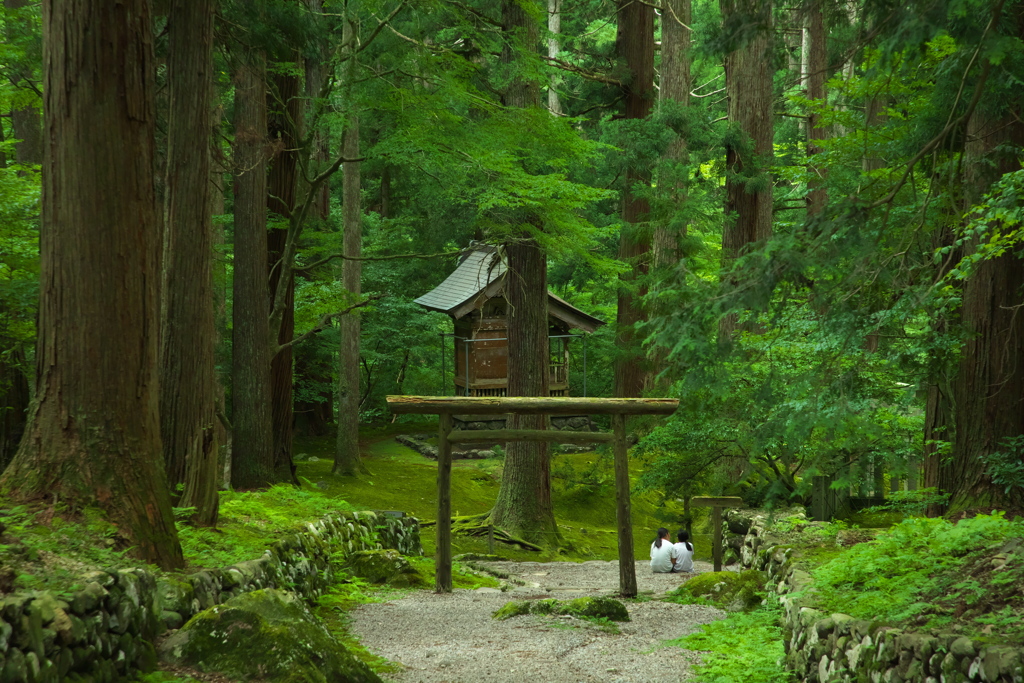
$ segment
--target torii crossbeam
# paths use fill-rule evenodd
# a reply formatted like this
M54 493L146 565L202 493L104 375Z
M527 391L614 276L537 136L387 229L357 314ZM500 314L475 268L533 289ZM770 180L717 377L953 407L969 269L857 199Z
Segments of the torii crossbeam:
M678 400L662 398L480 397L388 396L386 400L390 411L397 414L435 414L439 415L437 492L438 508L436 527L437 531L436 574L435 590L439 593L452 592L451 519L450 480L451 476L451 444L455 442L484 439L498 441L544 441L574 443L612 442L613 446L617 509L620 594L624 597L635 597L637 593L631 515L630 488L625 424L626 416L651 414L668 415L678 408ZM452 433L452 415L457 414L532 414L555 415L603 414L611 415L613 433L505 429Z

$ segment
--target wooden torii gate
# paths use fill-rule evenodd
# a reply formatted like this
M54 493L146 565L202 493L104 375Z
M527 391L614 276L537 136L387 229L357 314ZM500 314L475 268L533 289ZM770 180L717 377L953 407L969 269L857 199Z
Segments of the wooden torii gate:
M451 519L450 480L451 474L451 443L470 441L545 441L561 443L582 443L611 442L613 446L617 512L620 595L634 598L637 594L632 530L630 492L625 422L628 415L672 414L678 406L678 400L661 398L484 397L388 396L386 400L390 411L397 414L439 414L437 477L437 539L435 592L452 592ZM453 414L533 414L554 415L611 414L613 433L513 429L452 431Z

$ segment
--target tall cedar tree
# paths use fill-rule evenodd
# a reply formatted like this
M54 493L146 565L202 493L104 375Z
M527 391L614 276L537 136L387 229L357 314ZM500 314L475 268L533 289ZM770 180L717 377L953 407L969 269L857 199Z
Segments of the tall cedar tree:
M1007 457L1022 458L1003 441L1024 433L1024 319L1019 310L1024 306L1024 268L1017 253L1010 251L998 257L982 262L964 284L961 314L962 322L969 334L953 385L955 432L951 460L940 467L940 490L949 492L951 509L983 505L1024 509L1024 491L1018 488L1005 492L1002 486L994 485L987 467L981 466L983 457L1002 452ZM967 208L980 201L987 188L1001 175L1019 169L1019 152L1024 146L1024 126L1017 115L1024 103L1017 100L1000 117L977 111L968 127L965 154L967 158ZM1023 6L1018 3L1016 20L1024 18Z
M339 322L340 341L339 345L337 437L333 473L344 475L355 475L366 471L360 459L358 434L360 402L360 349L361 321L357 314L341 316ZM361 168L358 161L343 162L342 206L343 210L343 254L353 258L344 259L341 267L343 288L355 298L361 294L362 262L360 261L362 238ZM350 89L356 78L356 42L358 26L350 18L346 17L343 33L343 43L347 46L346 81ZM351 110L342 135L342 158L357 160L360 152L358 119Z
M184 565L164 473L160 435L158 383L159 267L158 215L154 186L154 64L150 13L146 0L124 0L116 4L97 0L46 0L43 5L44 46L45 140L41 229L41 282L35 395L24 440L0 483L13 498L24 500L50 496L73 508L99 504L142 559L170 570Z
M723 22L737 44L725 58L725 72L728 101L728 120L733 128L726 142L726 191L722 249L723 266L744 252L749 245L768 239L772 231L772 190L770 177L766 179L772 153L773 132L772 87L773 61L772 49L771 3L757 0L720 0ZM719 327L719 338L727 341L736 327L737 315L725 316Z
M619 397L638 397L642 395L649 373L633 327L644 318L638 300L644 293L633 291L637 279L649 271L650 238L636 225L648 220L650 209L648 200L636 194L637 186L651 184L650 170L632 164L627 170L622 199L623 228L620 237L618 257L632 266L631 272L624 276L618 296L617 317L619 355L615 364L615 395ZM624 87L624 114L626 119L642 119L649 116L654 100L654 9L652 5L631 0L619 0L617 46L619 58L624 61L628 74Z
M270 334L267 301L267 217L265 206L267 191L266 163L267 135L266 61L263 52L255 50L240 55L235 77L235 161L233 316L232 365L233 442L232 483L234 487L244 489L265 487L273 483L274 461L270 383L271 361Z
M218 508L217 479L218 446L216 430L215 393L216 385L214 351L215 337L212 262L212 222L210 216L210 132L213 26L213 0L174 0L170 7L168 64L169 106L166 194L167 220L164 235L162 297L160 418L168 485L185 485L179 506L196 508L195 521L204 526L216 525Z
M293 348L289 345L274 353L278 346L287 344L294 338L294 276L290 272L285 283L281 281L282 273L281 261L285 253L289 221L296 206L298 171L299 140L304 112L304 102L300 94L300 79L292 70L273 75L272 86L268 91L268 134L275 153L269 165L266 203L272 220L282 222L282 227L267 232L268 270L268 311L272 310L278 287L285 287L284 308L279 330L270 329L271 354L271 391L274 479L297 483L292 462L293 420Z
M506 244L507 272L505 290L509 310L508 335L508 396L549 396L548 357L547 273L546 254L525 230ZM500 489L492 513L493 523L525 538L546 545L555 545L558 538L551 495L549 447L545 442L508 442ZM501 62L515 70L520 55L538 47L539 28L533 17L543 15L543 8L535 1L505 0L502 5L502 24L507 40L502 51ZM507 107L528 108L540 106L540 90L536 81L516 75L503 93L503 102ZM547 422L546 416L509 416L509 427L513 429L545 429ZM537 221L535 216L520 216L524 222Z

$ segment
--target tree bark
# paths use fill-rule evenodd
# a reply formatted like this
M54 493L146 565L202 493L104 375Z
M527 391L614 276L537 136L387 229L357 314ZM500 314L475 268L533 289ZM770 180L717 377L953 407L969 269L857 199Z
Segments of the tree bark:
M768 170L773 150L771 19L771 4L754 0L720 0L723 18L742 14L744 22L756 24L756 29L748 41L726 56L725 69L729 121L735 128L726 143L726 191L722 259L724 269L753 244L770 238L772 228L772 183ZM720 340L728 340L737 327L737 315L731 314L722 319L719 326Z
M691 61L690 52L691 42L692 0L667 0L661 16L662 42L659 98L662 104L673 103L685 108L690 106L691 74ZM670 211L676 210L687 201L686 179L681 168L688 160L687 139L678 134L670 143L665 155L667 166L665 182L669 195ZM686 235L687 227L685 222L674 228L672 216L667 216L655 227L652 246L654 267L660 268L674 265L679 259L679 240Z
M276 151L269 168L266 203L271 219L283 224L267 232L268 270L268 312L272 310L278 289L285 288L285 305L279 330L270 330L271 338L278 343L273 346L286 344L294 338L294 276L290 272L286 281L282 281L281 261L284 256L291 218L296 205L298 174L299 136L305 105L300 96L300 85L298 77L292 73L276 74L273 79L274 86L268 94L268 131L272 148ZM274 471L276 481L297 483L292 462L293 416L293 349L289 345L271 357L271 393Z
M160 411L166 473L169 487L185 486L179 506L197 508L193 520L201 526L215 526L218 512L217 469L219 450L216 437L214 345L216 341L212 271L212 222L210 218L210 127L213 26L213 0L173 0L170 9L168 67L169 101L166 229L164 233L162 302Z
M1019 257L1011 251L1001 256L981 262L965 283L962 298L962 323L970 335L962 351L958 371L953 386L955 431L951 460L946 464L940 464L938 482L950 495L950 509L955 510L978 506L1024 508L1024 492L1018 488L1005 492L1003 487L994 483L981 458L996 453L1007 453L1009 457L1020 458L1003 440L1024 435L1024 320L1021 309L1024 304L1024 268ZM967 208L979 201L993 181L1001 175L1020 168L1016 152L1007 153L1006 149L1019 150L1024 144L1024 125L1013 112L1021 110L1019 101L1006 117L990 118L977 112L968 126L965 154L967 158Z
M508 262L505 289L509 312L508 335L508 396L548 397L548 329L546 271L546 256L534 239L523 239L506 244L505 251ZM526 540L548 546L556 545L558 539L551 495L549 446L544 442L511 441L506 444L506 453L500 489L492 513L493 523ZM508 417L508 429L546 430L547 418L542 415L513 415Z
M648 220L650 212L649 202L635 193L634 186L651 184L650 169L633 166L627 169L622 199L622 214L624 225L620 238L618 258L631 266L631 272L623 277L618 295L616 320L619 354L615 363L615 396L620 397L637 397L642 395L649 371L633 327L644 318L638 300L644 294L644 290L635 291L637 281L649 272L650 239L636 225ZM624 116L628 119L642 119L648 117L654 101L654 10L651 5L629 0L619 0L617 47L619 58L624 61L628 74L624 88Z
M154 190L154 70L150 14L146 0L125 0L116 4L92 0L47 0L43 6L46 127L40 241L40 296L36 394L22 446L0 482L14 499L54 498L75 509L95 504L103 509L141 559L171 570L183 565L164 474L159 422L158 371L158 257L157 208Z
M236 72L235 95L235 166L232 376L232 414L233 436L232 484L236 489L251 489L269 486L273 481L274 460L270 384L271 360L267 294L266 149L267 145L266 68L265 55L257 52L243 56Z

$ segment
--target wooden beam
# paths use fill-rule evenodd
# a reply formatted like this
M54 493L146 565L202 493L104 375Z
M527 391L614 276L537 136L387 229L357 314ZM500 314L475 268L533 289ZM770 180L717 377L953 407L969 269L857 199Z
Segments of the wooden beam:
M435 593L452 593L451 516L451 490L450 485L452 460L449 436L452 431L453 419L451 414L441 414L439 417L437 473L437 510L435 568Z
M398 414L480 414L495 415L512 413L521 414L572 415L608 414L634 415L649 414L669 415L676 411L679 400L662 398L621 398L533 397L450 397L393 395L386 398L389 411Z
M630 485L628 470L628 455L625 424L625 416L621 414L614 414L611 419L613 430L614 469L616 489L616 499L620 592L621 597L631 598L637 596L637 587L631 517L631 508Z
M712 507L713 539L712 555L715 572L722 571L723 555L722 508L738 508L743 506L742 498L729 496L712 497L708 496L690 497L690 506L695 507Z
M599 432L584 432L549 430L503 429L499 430L458 430L451 433L448 440L453 443L478 442L531 441L541 441L561 443L582 444L610 442L614 439L614 434Z
M724 496L720 497L699 496L690 498L690 506L697 507L738 508L743 507L743 501L741 497Z

